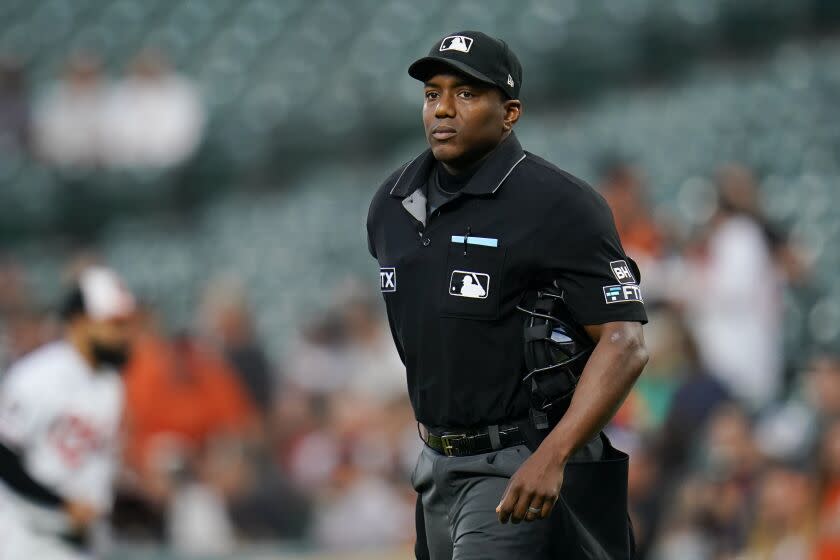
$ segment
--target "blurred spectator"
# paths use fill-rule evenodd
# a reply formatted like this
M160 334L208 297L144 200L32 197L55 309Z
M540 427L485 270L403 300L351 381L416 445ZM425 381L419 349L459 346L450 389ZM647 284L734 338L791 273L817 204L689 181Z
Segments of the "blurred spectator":
M239 521L268 523L273 534L284 534L289 528L276 525L288 521L299 529L306 522L305 509L291 496L286 502L296 505L295 520L276 518L277 504L294 493L271 480L271 474L263 469L258 457L261 441L255 413L236 375L220 356L209 347L187 336L181 336L170 342L156 334L152 318L148 317L126 373L126 464L131 475L127 477L124 505L150 518L145 521L162 532L165 519L169 535L182 550L196 552L221 552L232 546L231 538L223 538ZM198 540L191 519L197 514L195 507L218 529L210 540ZM245 533L253 526L244 526Z
M805 376L807 401L809 407L817 416L818 430L822 433L836 420L840 419L840 356L833 354L822 354L816 356L812 361L808 371ZM814 447L811 451L817 451Z
M811 551L813 527L813 510L811 502L814 494L811 482L804 473L799 472L782 467L774 467L764 474L760 483L756 508L756 517L750 537L750 541L745 554L739 557L745 560L783 560L806 559Z
M832 422L840 417L840 359L831 354L817 354L809 363L807 368L799 375L800 385L788 400L769 410L764 414L756 428L756 437L764 453L776 459L806 466L818 455L819 441L820 436Z
M779 268L784 274L787 281L794 284L803 282L807 278L808 268L801 249L792 243L783 229L769 220L764 213L756 179L752 171L741 164L726 164L717 171L717 181L721 195L721 200L733 210L751 218L761 228L768 246Z
M8 313L26 308L32 304L30 296L28 292L26 281L26 272L23 266L18 263L15 259L3 255L0 259L0 314Z
M750 422L744 410L734 405L719 407L710 419L693 465L693 473L678 483L673 501L670 510L662 512L663 530L652 552L652 559L691 558L704 559L731 558L745 547L751 521L750 514L763 461L752 435Z
M25 151L29 144L29 120L30 116L29 95L26 86L24 72L20 63L12 57L2 56L0 60L0 151L7 152L14 152Z
M374 546L410 543L413 536L414 495L407 486L406 464L415 459L420 443L411 409L406 400L397 400L386 406L358 406L358 398L346 391L291 400L291 392L284 392L280 404L308 403L298 414L309 420L297 423L297 433L286 441L283 457L295 484L313 496L317 504L311 533L319 546L345 551ZM384 518L381 512L389 512Z
M216 343L238 374L251 399L257 408L264 414L268 413L274 396L274 374L263 347L257 339L252 319L241 283L218 279L207 287L200 311L200 327L203 333Z
M782 363L782 278L776 265L762 225L730 198L728 189L722 185L718 189L718 207L698 242L690 251L685 280L678 290L694 332L702 361L710 373L717 375L732 394L755 410L759 410L776 398L781 387Z
M55 319L45 312L33 301L28 288L24 268L12 258L0 258L0 335L2 339L0 346L0 365L5 366L17 360L25 354L60 335L60 325Z
M373 300L355 284L351 283L339 291L335 304L310 325L304 327L289 361L287 383L277 404L274 433L278 435L278 456L296 484L311 493L318 505L311 532L320 546L343 551L387 545L408 545L413 542L415 496L406 482L421 445L412 410L406 394L404 367L393 345L389 331Z
M662 331L669 333L670 343L669 352L676 375L680 380L680 384L672 396L662 428L659 434L662 460L667 470L668 478L683 474L683 469L700 435L705 431L708 420L722 404L729 400L729 396L724 386L704 369L700 362L697 347L691 334L685 325L685 321L672 310L659 315L664 323Z
M707 487L704 499L704 527L719 554L733 554L742 549L747 541L751 509L763 464L763 460L752 434L752 425L745 411L736 405L722 406L710 418L705 436L698 451L696 467Z
M200 449L215 437L230 433L246 436L253 427L253 411L235 375L221 357L208 347L186 336L181 336L171 343L149 332L137 344L125 375L126 381L127 415L130 438L128 452L129 463L142 472L152 461L158 438L176 436L179 444L191 451Z
M3 337L2 360L3 365L12 363L31 351L54 339L59 337L61 329L60 324L52 317L37 309L23 307L9 313L2 320Z
M697 467L716 480L732 480L745 492L752 491L756 476L761 468L763 459L754 440L752 432L752 424L745 410L734 404L719 407L709 420L708 426L697 457Z
M326 394L346 387L349 380L347 363L342 352L346 344L347 337L345 327L336 311L330 311L309 319L292 342L287 364L284 370L287 374L287 382L308 392Z
M663 503L663 498L667 493L661 471L660 463L651 445L644 443L631 450L628 474L628 509L632 522L636 544L636 553L638 558L642 559L647 557L654 538L658 531Z
M708 526L708 503L713 497L709 495L710 489L706 482L698 478L688 478L677 490L675 495L662 515L664 522L657 540L648 556L653 560L715 560L719 558L727 558L727 556L717 554L716 546Z
M659 225L653 217L646 196L642 172L627 162L620 160L610 160L603 167L599 189L611 208L622 244L629 256L639 261L659 258L665 250L665 239Z
M105 159L109 165L117 167L142 167L165 168L180 164L193 154L202 139L205 117L204 109L195 85L186 78L174 72L160 53L149 50L140 53L132 63L127 76L115 86L109 100L106 116L107 142L105 146Z
M612 423L643 434L653 433L661 427L670 408L672 398L680 383L683 375L687 374L685 361L683 335L677 319L672 312L667 309L663 311L652 310L648 313L650 321L645 330L646 345L650 354L650 361Z
M350 390L359 398L382 405L407 396L405 368L394 345L391 334L378 306L369 297L357 296L347 301L343 307L343 319L348 339L347 356Z
M840 420L835 420L826 430L822 438L819 456L818 518L815 560L834 560L840 557Z
M101 64L99 58L89 53L77 53L70 57L59 81L51 86L35 106L33 118L35 141L38 153L48 162L59 166L74 167L92 167L100 164L103 145L103 109L106 97L106 90L101 73Z
M320 508L315 531L317 540L322 546L341 551L405 544L412 538L414 526L414 498L387 481L374 476L366 476L351 467L339 479L342 483L333 489L339 494Z

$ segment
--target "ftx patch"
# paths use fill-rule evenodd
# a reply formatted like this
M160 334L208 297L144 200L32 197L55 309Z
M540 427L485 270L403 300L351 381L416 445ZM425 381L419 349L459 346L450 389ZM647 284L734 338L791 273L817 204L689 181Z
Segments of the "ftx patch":
M382 292L396 292L396 272L394 267L380 267L380 288Z
M602 287L606 303L609 304L625 302L638 302L643 303L643 301L640 287L636 285L615 285Z

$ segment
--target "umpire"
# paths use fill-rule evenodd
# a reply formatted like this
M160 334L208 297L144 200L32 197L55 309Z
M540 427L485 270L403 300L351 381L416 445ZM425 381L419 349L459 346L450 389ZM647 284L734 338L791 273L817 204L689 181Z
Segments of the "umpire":
M522 66L507 44L477 31L462 31L443 38L409 68L409 74L424 83L423 121L429 149L395 171L374 194L367 222L369 250L380 264L380 283L395 344L406 367L409 393L424 446L411 478L418 495L418 558L444 559L631 559L633 542L627 515L627 456L611 446L601 430L614 414L648 361L641 328L646 319L636 266L623 252L608 205L590 186L521 147L512 129L521 115Z

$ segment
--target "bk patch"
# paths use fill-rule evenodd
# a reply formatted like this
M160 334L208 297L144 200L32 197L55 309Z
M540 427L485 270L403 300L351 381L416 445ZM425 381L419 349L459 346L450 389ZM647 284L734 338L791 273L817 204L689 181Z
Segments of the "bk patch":
M633 284L637 284L637 282L630 267L624 259L610 262L610 267L614 275L620 284L624 284L628 285Z
M394 267L380 267L380 286L381 292L396 292L397 285L396 282L396 271Z

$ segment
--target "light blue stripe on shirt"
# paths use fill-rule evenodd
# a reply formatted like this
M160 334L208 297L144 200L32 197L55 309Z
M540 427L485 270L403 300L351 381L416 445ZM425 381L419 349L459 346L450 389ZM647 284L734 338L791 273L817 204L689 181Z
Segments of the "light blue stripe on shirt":
M498 240L493 238L475 237L469 236L471 237L467 237L467 244L478 245L492 247L498 247ZM454 243L464 243L464 236L452 236L450 240Z

